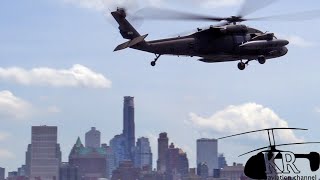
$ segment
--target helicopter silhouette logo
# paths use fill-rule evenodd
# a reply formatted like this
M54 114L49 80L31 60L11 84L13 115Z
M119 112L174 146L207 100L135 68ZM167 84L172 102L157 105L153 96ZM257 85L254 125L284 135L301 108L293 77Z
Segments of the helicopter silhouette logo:
M246 162L244 170L244 174L248 177L254 179L266 179L277 176L279 174L288 174L292 173L296 174L300 174L301 171L298 168L295 163L298 158L310 160L309 161L310 168L312 172L319 170L320 164L320 157L319 153L315 152L311 152L308 154L296 154L290 151L284 151L276 149L276 147L293 145L310 144L320 143L320 142L306 142L294 143L280 144L276 145L274 135L274 131L281 130L306 130L308 129L296 128L269 128L271 129L266 129L251 131L219 138L217 139L223 139L237 136L247 134L264 131L268 132L269 146L264 147L253 150L243 154L239 155L239 157L258 151L260 151L258 154L254 155ZM276 160L280 161L280 163L275 163Z

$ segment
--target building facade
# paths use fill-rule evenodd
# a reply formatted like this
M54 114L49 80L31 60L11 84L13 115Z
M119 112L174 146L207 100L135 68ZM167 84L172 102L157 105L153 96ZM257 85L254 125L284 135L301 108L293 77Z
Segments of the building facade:
M125 137L121 134L122 135L117 135L113 138L110 141L110 146L113 152L114 156L114 165L113 169L115 169L120 166L120 162L127 160L128 160L126 154L125 141Z
M106 154L107 154L104 148L90 148L84 147L79 137L76 143L73 147L70 153L69 158L69 163L71 166L78 167L78 171L80 179L83 180L97 180L100 178L107 178L107 165Z
M214 174L215 173L213 173L215 169L219 169L218 164L218 141L215 139L206 139L202 138L204 139L198 139L197 142L197 164L201 164L205 163L208 167L208 173L211 178Z
M66 163L62 163L60 167L60 175L59 180L80 180L78 169L78 167L70 165L69 163L65 162Z
M119 166L113 173L111 180L135 180L140 179L141 174L141 169L139 168L135 168L132 162L130 161L122 161Z
M0 180L5 180L5 168L1 168L0 166Z
M243 164L232 163L234 164L231 166L226 166L222 169L220 171L220 178L231 180L236 180L249 179L249 178L245 176L244 172L244 168Z
M57 180L59 177L59 168L61 161L61 155L60 146L57 142L57 131L58 131L57 127L49 126L32 126L32 137L31 144L28 148L31 152L27 152L29 160L27 168L30 168L26 172L30 173L30 180L38 179L45 180Z
M95 126L94 128L93 126L90 131L88 131L85 135L85 147L94 148L99 148L101 143L101 135L100 131L96 130Z
M209 174L208 165L207 167L206 163L199 163L197 166L197 175L204 179L208 178L209 176L208 172Z
M157 169L160 173L164 173L166 170L166 166L167 162L166 161L167 153L168 149L169 141L167 134L168 133L161 133L159 134L158 143L158 156L157 165Z
M114 153L111 147L106 144L102 144L101 148L105 149L106 153L107 167L106 172L108 180L109 179L112 177L112 171L116 169L115 164L115 160Z
M226 157L225 159L224 154L219 154L218 161L218 168L221 169L227 166Z
M150 143L148 138L142 137L137 140L135 151L135 156L134 163L135 167L137 167L143 169L149 169L151 172L152 168L152 155Z
M187 157L186 153L183 152L182 149L176 148L172 142L168 149L167 153L166 162L166 169L167 179L169 180L180 179L187 176L189 172L189 166Z

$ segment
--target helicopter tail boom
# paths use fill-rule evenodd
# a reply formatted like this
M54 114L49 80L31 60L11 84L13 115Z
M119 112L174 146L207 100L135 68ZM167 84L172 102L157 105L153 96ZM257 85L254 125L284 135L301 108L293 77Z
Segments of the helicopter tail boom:
M125 9L119 8L116 11L112 12L111 13L111 14L115 19L118 22L119 26L120 34L121 34L123 38L133 40L133 39L141 36L134 27L130 24L126 18L126 14Z
M146 41L144 40L148 35L147 33L146 35L140 36L126 42L117 46L114 51L117 51L125 49L133 46Z

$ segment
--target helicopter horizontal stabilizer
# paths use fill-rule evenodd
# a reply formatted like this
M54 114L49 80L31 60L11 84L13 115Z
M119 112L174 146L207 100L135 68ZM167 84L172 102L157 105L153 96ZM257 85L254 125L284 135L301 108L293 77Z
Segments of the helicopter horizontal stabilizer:
M117 51L125 49L129 47L131 47L140 43L144 41L144 40L148 35L147 33L146 35L140 36L133 39L117 46L114 51Z

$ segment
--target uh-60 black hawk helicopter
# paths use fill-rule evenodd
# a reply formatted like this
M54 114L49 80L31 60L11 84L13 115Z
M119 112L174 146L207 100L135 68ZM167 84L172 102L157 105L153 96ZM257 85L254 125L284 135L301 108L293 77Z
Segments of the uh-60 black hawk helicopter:
M122 37L130 41L118 45L114 51L121 50L127 48L131 48L155 54L156 58L150 64L155 67L157 61L161 55L172 55L181 56L200 57L199 61L207 63L212 63L234 61L239 61L238 66L239 70L244 70L251 60L257 60L260 64L264 64L267 59L277 58L286 55L288 51L286 47L290 41L283 39L277 39L273 33L263 32L259 30L239 23L250 20L287 20L301 20L314 18L320 15L320 10L302 12L294 14L283 15L255 18L245 18L243 17L269 4L262 1L250 1L246 0L238 16L224 17L216 17L176 11L167 9L145 8L139 11L135 18L139 18L155 20L192 20L217 21L222 23L205 29L198 28L197 32L186 36L179 36L175 38L162 39L151 41L144 41L148 34L141 36L133 26L126 19L127 14L124 8L119 8L115 11L111 13L119 25L119 29ZM252 3L256 4L253 9Z

